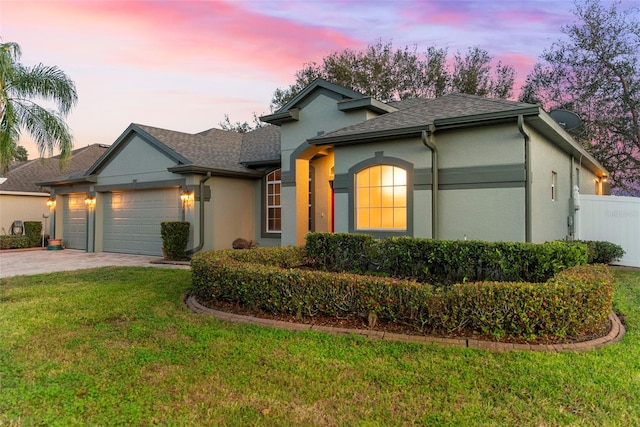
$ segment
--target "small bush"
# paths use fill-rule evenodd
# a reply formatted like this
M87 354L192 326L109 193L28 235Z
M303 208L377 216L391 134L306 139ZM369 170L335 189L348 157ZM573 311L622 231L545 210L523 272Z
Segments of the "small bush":
M607 241L575 241L578 243L586 244L588 248L588 264L610 264L620 259L624 256L625 252L621 246Z
M26 248L30 247L30 243L28 237L24 235L0 235L0 250L7 249L19 249Z
M25 221L24 224L25 235L29 240L29 247L37 247L42 245L42 223L37 221Z
M174 260L187 260L186 251L189 239L189 235L190 223L185 221L167 221L161 223L161 234L164 248L169 259Z

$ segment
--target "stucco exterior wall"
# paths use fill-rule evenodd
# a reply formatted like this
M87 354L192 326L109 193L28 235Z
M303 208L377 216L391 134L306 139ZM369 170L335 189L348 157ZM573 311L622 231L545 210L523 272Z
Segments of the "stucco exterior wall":
M481 166L489 166L507 164L524 164L524 141L515 124L509 124L489 126L439 132L435 132L435 138L438 149L439 161L439 169Z
M523 188L486 188L484 189L462 189L441 191L439 195L439 238L449 240L464 240L509 241L525 241L525 204Z
M174 166L175 162L149 144L138 136L134 135L131 139L126 142L117 154L108 164L99 171L99 185L110 185L137 182L151 182L183 178L179 175L167 171L167 168Z
M211 188L211 202L205 202L206 215L205 220L205 241L204 250L213 249L227 249L232 247L232 242L237 238L253 239L255 231L258 226L255 222L254 212L260 208L255 205L255 184L254 180L219 177L213 177L207 183Z
M308 228L306 224L308 216L305 206L308 192L308 170L303 163L295 164L296 160L307 161L321 149L309 145L306 141L314 136L364 121L369 117L365 111L355 112L340 112L335 105L341 100L340 96L332 92L321 90L302 103L299 107L299 120L281 124L281 163L283 180L282 193L282 224L281 245L302 245Z
M531 173L532 177L531 184L531 234L532 242L539 243L551 240L564 239L569 235L569 224L571 189L572 176L575 172L572 168L571 156L541 136L532 129L526 129L531 137ZM552 195L552 176L555 172L556 180L554 193ZM555 195L555 199L551 196Z
M17 193L10 194L4 193L0 193L0 234L9 234L11 226L14 220L29 221L35 221L44 222L45 234L50 232L49 220L44 218L43 214L49 217L51 214L46 204L49 194L39 193Z
M515 123L440 132L434 133L438 151L439 180L438 209L438 238L457 240L463 239L497 241L525 241L525 154L524 139L519 132Z

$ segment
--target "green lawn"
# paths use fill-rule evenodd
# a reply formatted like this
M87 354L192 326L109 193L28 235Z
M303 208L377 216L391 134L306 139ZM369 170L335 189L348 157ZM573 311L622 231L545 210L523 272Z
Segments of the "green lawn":
M496 352L370 340L355 336L342 337L310 332L292 332L223 322L209 316L191 313L180 298L190 287L190 271L147 268L105 268L75 272L12 278L0 281L0 425L231 425L278 425L379 426L398 425L639 426L640 418L640 272L616 271L615 308L626 316L627 333L622 342L596 351L580 353Z

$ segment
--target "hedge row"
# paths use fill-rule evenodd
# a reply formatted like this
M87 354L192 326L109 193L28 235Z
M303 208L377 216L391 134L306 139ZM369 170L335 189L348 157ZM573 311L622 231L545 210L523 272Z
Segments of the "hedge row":
M30 248L30 242L28 237L24 235L0 235L0 250L9 249L15 249Z
M523 337L530 340L539 337L578 337L599 332L606 323L612 301L611 275L603 266L577 266L561 272L545 283L483 282L459 284L444 288L394 278L289 268L305 260L304 250L299 248L263 248L250 251L213 251L196 254L192 261L193 293L203 300L226 301L272 313L311 317L322 315L345 318L366 317L375 314L379 320L405 324L425 333L479 333L497 337ZM277 259L280 266L269 264L268 259Z
M425 239L406 237L396 237L376 241L371 235L330 233L312 233L307 236L306 246L310 258L314 260L317 268L333 272L374 273L439 285L449 285L471 281L511 281L544 282L560 271L573 266L588 263L588 249L586 244L574 242L569 243L558 241L539 244L510 242L456 241Z

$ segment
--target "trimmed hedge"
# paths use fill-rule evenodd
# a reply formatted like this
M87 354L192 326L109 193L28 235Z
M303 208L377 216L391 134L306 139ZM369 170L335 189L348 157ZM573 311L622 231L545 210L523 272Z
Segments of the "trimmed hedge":
M161 236L165 250L169 259L174 260L183 260L187 259L186 251L189 239L189 235L190 223L186 221L166 221L161 223Z
M30 246L29 238L24 235L0 235L0 250L9 249L16 249L29 248Z
M25 234L29 241L29 247L37 247L42 245L42 223L38 221L25 221L24 226Z
M624 256L625 252L621 246L607 241L577 241L575 242L586 244L588 248L588 263L593 264L610 264L620 259Z
M395 237L377 241L368 235L329 233L312 233L307 236L307 248L310 258L314 260L317 268L330 271L359 273L367 272L444 286L471 281L513 281L544 282L563 269L587 263L587 246L581 243L551 242L540 244L509 242L460 241L439 240L405 237Z
M191 263L193 278L193 294L204 300L226 301L276 314L285 314L307 317L322 315L345 318L366 317L375 312L379 320L405 324L425 333L478 333L497 337L517 337L529 340L542 337L579 337L600 332L606 324L612 301L612 278L605 266L577 266L561 272L545 283L498 282L478 282L455 285L445 288L394 278L291 268L297 264L304 264L306 254L302 248L264 248L253 251L213 251L196 254ZM269 265L270 260L276 260L274 265Z

